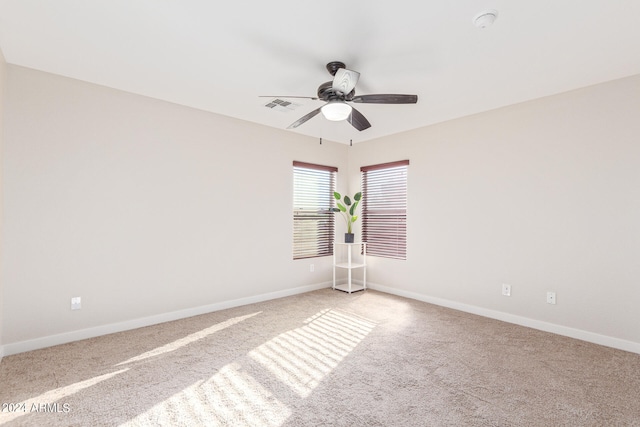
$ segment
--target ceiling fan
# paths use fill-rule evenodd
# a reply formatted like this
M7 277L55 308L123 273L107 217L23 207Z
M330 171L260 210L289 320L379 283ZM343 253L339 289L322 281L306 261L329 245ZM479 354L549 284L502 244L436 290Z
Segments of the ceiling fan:
M347 103L394 104L417 104L417 95L387 94L355 95L355 87L360 75L357 71L347 70L345 64L339 61L331 61L326 66L328 72L334 77L333 81L325 82L318 87L317 97L293 96L277 96L281 98L305 98L315 100L322 100L326 102L324 105L312 111L291 124L287 129L296 128L320 113L327 119L333 121L346 120L359 131L372 127L368 120L357 110Z

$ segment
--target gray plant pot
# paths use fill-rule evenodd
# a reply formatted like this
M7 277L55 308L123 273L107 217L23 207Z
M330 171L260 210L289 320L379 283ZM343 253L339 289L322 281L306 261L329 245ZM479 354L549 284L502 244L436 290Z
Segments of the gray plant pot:
M354 243L354 233L345 233L345 243Z

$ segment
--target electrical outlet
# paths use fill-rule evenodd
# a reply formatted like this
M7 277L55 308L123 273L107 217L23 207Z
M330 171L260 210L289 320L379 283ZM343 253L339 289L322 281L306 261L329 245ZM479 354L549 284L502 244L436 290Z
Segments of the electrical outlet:
M72 297L71 300L71 310L77 310L81 309L81 297Z
M310 272L314 272L315 271L315 267L314 264L310 264Z
M547 294L547 303L550 304L556 304L556 293L554 292L548 291Z
M511 296L511 285L507 284L503 284L502 287L502 295L505 296Z

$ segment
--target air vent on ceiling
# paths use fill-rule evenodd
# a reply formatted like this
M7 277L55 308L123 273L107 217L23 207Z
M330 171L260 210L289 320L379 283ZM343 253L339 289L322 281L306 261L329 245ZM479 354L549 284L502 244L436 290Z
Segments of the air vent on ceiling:
M289 112L294 110L301 105L293 103L292 102L276 98L265 105L265 107L278 111L283 112Z

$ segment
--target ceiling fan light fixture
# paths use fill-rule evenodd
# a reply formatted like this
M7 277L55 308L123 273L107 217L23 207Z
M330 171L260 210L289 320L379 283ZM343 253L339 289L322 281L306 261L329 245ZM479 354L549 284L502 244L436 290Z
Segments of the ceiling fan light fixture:
M339 121L346 120L349 116L351 114L352 108L351 106L341 101L332 101L321 107L321 111L324 116L327 120L335 121Z

